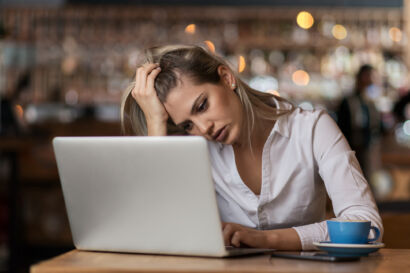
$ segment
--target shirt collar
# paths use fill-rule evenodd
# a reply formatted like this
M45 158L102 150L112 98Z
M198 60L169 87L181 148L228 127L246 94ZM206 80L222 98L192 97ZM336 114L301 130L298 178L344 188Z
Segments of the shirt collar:
M289 120L289 116L290 112L287 113L282 115L277 118L274 126L271 132L271 136L274 132L276 132L285 137L289 138L290 136ZM278 110L287 110L291 111L291 110L293 106L289 103L281 101L275 100L274 101L275 105Z
M290 137L290 131L289 127L288 118L289 114L285 114L283 115L278 117L278 118L275 123L275 124L271 133L271 135L275 132L276 132L285 137L288 138Z

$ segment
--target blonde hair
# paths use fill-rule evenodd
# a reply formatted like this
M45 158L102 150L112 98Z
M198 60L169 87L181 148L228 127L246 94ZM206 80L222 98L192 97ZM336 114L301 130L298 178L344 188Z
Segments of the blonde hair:
M170 90L177 86L179 80L181 75L188 76L196 84L211 83L216 84L220 84L220 77L218 71L218 67L222 65L229 66L222 58L198 46L180 45L168 45L170 46L156 47L146 50L146 62L153 63L159 63L161 71L157 76L155 80L154 86L160 101L164 103ZM237 87L235 91L241 101L246 119L244 120L246 131L246 136L250 144L251 135L255 124L256 119L275 120L280 116L290 112L295 108L287 100L269 93L261 92L253 89L238 77L236 73L231 70L235 78ZM132 82L125 91L121 104L121 122L123 134L130 135L147 135L147 126L145 117L143 112L130 93L136 83ZM179 128L169 118L167 126L167 135L184 135L187 133ZM278 109L275 100L287 103L291 106L284 109Z

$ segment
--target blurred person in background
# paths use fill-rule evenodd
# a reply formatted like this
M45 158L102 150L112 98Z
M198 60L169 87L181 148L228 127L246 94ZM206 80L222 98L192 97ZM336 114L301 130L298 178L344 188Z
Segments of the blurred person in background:
M359 219L371 221L383 233L382 222L368 184L364 178L354 154L333 119L323 110L304 110L294 106L288 101L275 95L258 91L246 84L227 64L222 58L197 46L166 46L148 49L146 53L146 62L137 69L134 82L127 89L121 105L121 117L123 129L130 135L165 136L173 134L202 136L207 139L217 200L223 226L223 234L226 245L289 250L314 249L314 242L328 240L326 221L326 192L330 197L336 217L340 219Z
M338 125L354 151L366 178L369 179L371 175L371 163L370 154L372 143L379 137L381 130L381 120L380 115L368 93L368 88L374 84L373 76L374 70L372 66L366 64L361 66L356 75L356 84L352 94L343 98L337 111Z

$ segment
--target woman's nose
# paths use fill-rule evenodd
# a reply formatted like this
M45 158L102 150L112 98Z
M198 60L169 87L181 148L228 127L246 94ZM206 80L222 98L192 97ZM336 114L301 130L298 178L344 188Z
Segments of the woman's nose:
M211 133L212 123L212 122L204 120L198 120L196 125L198 129L202 135L206 135Z

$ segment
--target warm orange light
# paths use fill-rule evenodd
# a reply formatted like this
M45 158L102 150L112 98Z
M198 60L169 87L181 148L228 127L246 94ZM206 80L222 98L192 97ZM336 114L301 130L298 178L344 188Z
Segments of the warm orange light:
M76 70L78 63L76 58L72 56L66 56L62 62L61 67L63 73L67 75L69 75L73 73Z
M400 42L402 38L402 32L399 28L395 27L391 27L393 28L390 28L389 33L390 39L394 41L395 42Z
M213 53L215 53L215 46L211 41L207 40L203 42L207 45L207 46L209 50Z
M346 28L343 25L337 24L335 25L334 25L332 29L332 33L333 35L336 39L341 40L345 39L347 36L347 32Z
M280 93L276 90L273 90L272 93L273 94L276 96L280 97Z
M312 27L314 23L314 19L310 12L304 11L300 11L302 12L299 12L296 19L298 26L304 29L308 29Z
M21 105L15 105L15 109L17 114L19 117L19 118L23 118L24 112L24 111Z
M191 34L195 34L196 29L196 25L194 24L188 24L190 25L186 26L185 31L186 33Z
M244 71L246 67L246 65L245 58L243 56L239 56L238 65L238 72L240 73Z
M265 92L270 93L276 96L280 97L280 93L276 90L268 90Z
M309 74L306 71L302 70L296 70L292 75L292 79L295 84L301 86L305 86L309 84L310 78Z

